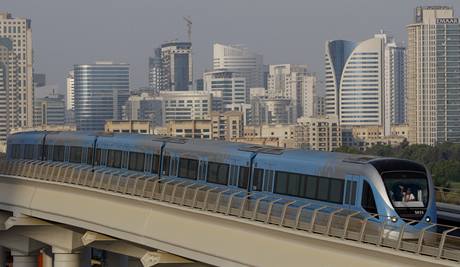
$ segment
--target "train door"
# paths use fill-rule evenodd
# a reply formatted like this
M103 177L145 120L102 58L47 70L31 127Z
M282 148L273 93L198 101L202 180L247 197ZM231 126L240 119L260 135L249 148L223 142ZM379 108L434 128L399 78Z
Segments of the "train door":
M345 208L350 209L356 209L357 206L359 206L361 193L360 194L361 190L362 179L360 176L354 175L346 175L345 180L344 190L343 201Z

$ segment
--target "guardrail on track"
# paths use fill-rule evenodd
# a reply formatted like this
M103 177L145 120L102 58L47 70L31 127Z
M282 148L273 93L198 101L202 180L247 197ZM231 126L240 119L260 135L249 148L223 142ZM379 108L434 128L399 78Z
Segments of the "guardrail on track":
M439 187L435 187L436 199L437 202L447 203L451 204L460 205L460 188L451 188Z
M209 212L218 213L253 221L285 227L300 231L304 231L361 243L395 249L399 251L418 254L451 261L460 262L460 228L437 224L428 224L425 228L415 232L411 226L417 221L408 221L400 226L396 226L385 215L371 214L333 207L306 200L294 200L286 198L280 198L260 192L248 192L238 189L210 185L193 180L169 177L159 177L150 173L143 173L97 166L84 165L60 162L47 162L31 160L16 160L10 161L0 160L0 174L27 178L82 188L90 188L115 193L164 202ZM376 221L376 218L384 218L383 222Z

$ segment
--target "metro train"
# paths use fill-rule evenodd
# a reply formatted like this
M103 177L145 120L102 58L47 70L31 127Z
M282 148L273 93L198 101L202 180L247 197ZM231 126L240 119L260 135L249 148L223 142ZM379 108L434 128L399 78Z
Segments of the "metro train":
M366 212L370 214L379 214L376 220L391 218L390 222L398 226L406 220L417 220L413 227L420 228L430 223L436 223L436 211L434 187L430 174L423 165L409 160L296 149L289 149L213 140L190 139L125 133L61 132L24 132L10 135L7 139L7 159L33 159L43 161L57 161L109 167L156 174L162 177L171 177L195 180L199 183L209 183L217 186L238 188L249 191L258 191L293 200L306 200L334 207Z

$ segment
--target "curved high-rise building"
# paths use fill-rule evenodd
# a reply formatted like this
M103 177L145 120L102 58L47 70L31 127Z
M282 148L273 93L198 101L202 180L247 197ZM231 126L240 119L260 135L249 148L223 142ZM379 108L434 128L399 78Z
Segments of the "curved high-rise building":
M334 40L332 41L327 41L325 45L325 81L326 85L325 108L325 114L338 116L339 104L339 100L338 96L340 87L340 82L344 66L356 45L354 42L343 40Z

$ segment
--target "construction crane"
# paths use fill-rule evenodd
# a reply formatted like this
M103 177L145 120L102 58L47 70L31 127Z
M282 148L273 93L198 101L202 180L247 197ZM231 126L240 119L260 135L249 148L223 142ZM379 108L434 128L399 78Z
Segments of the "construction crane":
M183 18L186 22L187 26L188 40L190 43L192 40L192 21L190 16L186 17L183 17Z

